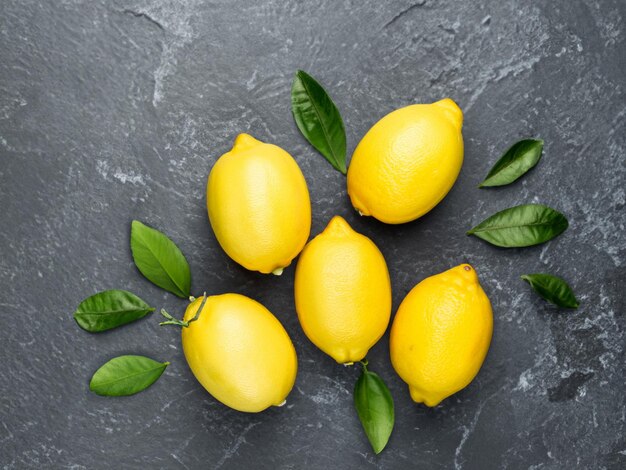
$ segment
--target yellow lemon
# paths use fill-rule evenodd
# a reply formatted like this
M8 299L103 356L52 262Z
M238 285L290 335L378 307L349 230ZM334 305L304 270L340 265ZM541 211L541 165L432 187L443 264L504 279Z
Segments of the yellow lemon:
M391 307L391 287L387 266L382 254L370 239L354 231L343 218L336 216L330 222L324 231L308 243L298 261L295 278L295 298L297 314L305 334L320 349L340 363L351 363L363 359L369 350L382 336L389 322Z
M229 293L208 297L201 312L198 314L203 298L196 299L187 308L183 320L190 323L182 329L182 344L186 359L195 377L211 395L224 404L236 410L246 412L259 412L273 405L281 406L294 385L297 369L297 361L295 349L286 331L276 317L261 304L243 295ZM197 320L191 321L197 314Z
M308 189L302 173L295 160L285 151L277 146L261 142L247 134L240 134L235 140L233 148L218 159L210 173L207 186L207 205L210 222L218 241L226 253L235 261L250 270L279 274L300 252L308 239L311 223L311 209Z
M416 104L396 110L385 116L368 131L355 149L347 174L347 188L353 206L363 215L370 215L385 223L398 224L414 220L428 212L440 202L452 187L460 171L463 160L463 140L461 132L463 115L456 103L449 98L430 104Z
M493 323L491 304L479 283L475 270L469 264L463 264L444 272L427 278L415 286L407 295L401 304L394 319L390 336L390 349L392 365L401 378L408 383L411 396L414 401L433 407L449 396L466 387L477 374L486 356L492 335Z

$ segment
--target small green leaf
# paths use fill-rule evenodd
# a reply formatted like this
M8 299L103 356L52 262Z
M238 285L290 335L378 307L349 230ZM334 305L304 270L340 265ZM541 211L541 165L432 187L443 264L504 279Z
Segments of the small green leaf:
M99 332L104 331L121 326L139 319L151 312L155 310L137 296L127 291L121 290L106 290L98 293L89 297L81 302L74 314L74 318L80 327L89 332Z
M473 235L497 246L504 247L525 247L543 243L557 236L567 229L568 222L565 216L559 212L546 206L538 204L526 204L506 209L491 216L467 232L468 235Z
M134 261L137 267L146 278L156 285L182 298L188 298L190 294L191 275L188 263L181 251L168 237L159 231L145 225L134 219L131 226L131 248Z
M300 69L296 74L292 83L291 98L292 113L297 126L306 140L324 156L334 168L346 175L346 136L342 118L335 104L321 85L312 77Z
M375 372L370 372L364 363L362 372L355 385L354 394L354 401L357 413L367 436L375 453L378 454L384 449L388 441L394 426L394 404L393 399L388 388L382 379Z
M578 308L579 304L571 287L561 278L548 274L534 274L522 275L521 278L529 283L534 290L542 297L549 302L561 307L570 308Z
M501 186L509 184L515 181L536 165L542 156L543 140L527 139L518 142L511 146L499 160L495 164L487 175L485 180L479 186L479 188Z
M90 383L90 390L98 395L107 396L126 396L135 394L151 386L161 375L169 364L169 362L160 363L144 356L130 355L124 355L112 359L99 368L94 374Z

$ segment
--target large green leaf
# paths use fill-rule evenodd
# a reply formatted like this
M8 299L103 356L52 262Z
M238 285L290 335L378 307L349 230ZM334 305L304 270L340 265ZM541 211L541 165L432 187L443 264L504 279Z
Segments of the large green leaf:
M74 318L80 327L90 332L98 332L108 330L135 321L156 310L134 294L124 290L106 290L93 295L82 301L74 313Z
M538 204L526 204L506 209L491 216L467 232L468 235L473 235L501 247L524 247L543 243L557 236L567 229L568 222L564 215L557 211L546 206Z
M131 226L131 248L134 261L137 267L144 276L156 285L182 298L188 298L190 294L191 275L188 263L181 251L172 240L159 231L145 225L134 219Z
M367 436L373 449L376 454L380 453L386 445L393 429L395 420L393 399L388 388L384 382L376 373L369 371L364 364L362 372L355 385L354 394L354 401L357 413Z
M147 357L134 355L124 355L112 359L99 368L94 374L90 383L90 390L98 395L109 396L125 396L135 394L149 387L158 379L170 362L161 363Z
M343 121L337 107L322 86L312 77L303 71L298 70L294 78L291 93L291 101L292 113L298 128L309 143L315 148L330 162L333 167L342 173L346 175L346 139Z

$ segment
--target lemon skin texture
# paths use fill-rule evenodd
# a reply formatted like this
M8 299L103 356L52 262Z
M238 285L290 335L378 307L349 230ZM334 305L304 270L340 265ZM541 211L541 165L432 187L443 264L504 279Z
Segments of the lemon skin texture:
M463 118L462 110L450 98L430 104L417 104L398 109L385 116L368 131L355 149L347 174L347 188L353 206L363 215L372 216L385 223L398 224L415 220L429 211L439 203L451 189L459 174L463 160L464 148L461 130Z
M401 304L394 319L390 335L390 349L392 365L401 378L408 384L411 397L414 401L433 407L446 398L467 386L477 374L487 353L492 336L493 320L491 304L480 285L475 271L469 264L463 264L437 275L427 278L415 286L407 295Z
M307 244L298 261L295 277L295 299L298 318L307 337L319 348L339 363L348 364L361 360L384 333L388 325L391 311L391 288L389 275L385 259L374 243L367 237L354 231L343 218L336 216L330 222L324 231Z
M222 295L209 296L197 320L182 328L182 344L186 359L195 377L210 394L222 403L236 410L244 412L260 412L271 406L281 406L294 385L297 369L297 361L295 349L286 331L276 317L261 304L243 295L230 293ZM201 297L189 304L184 316L184 321L190 321L196 314L202 302Z
M224 251L234 260L249 270L279 274L300 252L308 239L311 223L311 208L308 189L302 173L295 160L285 151L277 146L261 142L247 134L241 134L236 138L233 148L218 159L210 173L207 186L207 205L210 222L217 239Z

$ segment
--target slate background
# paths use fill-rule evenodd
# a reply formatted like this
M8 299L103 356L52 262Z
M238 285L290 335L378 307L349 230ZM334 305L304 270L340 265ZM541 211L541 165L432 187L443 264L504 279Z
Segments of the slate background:
M626 122L624 4L623 0L507 2L403 1L145 1L114 2L70 0L50 2L6 0L0 3L0 345L0 468L43 468L94 469L115 468L312 468L469 468L626 468L624 233ZM216 243L205 214L204 187L210 167L242 130L286 148L299 161L313 198L313 236L321 231L333 214L340 214L382 248L392 275L394 310L413 285L425 277L466 261L473 263L494 306L495 330L490 353L473 384L433 410L414 404L389 362L387 334L370 352L371 366L386 380L395 398L397 423L387 450L373 456L353 410L351 392L358 371L336 365L308 342L297 323L292 296L293 267L280 278L247 272L228 259ZM180 313L185 303L149 284L133 267L128 245L129 222L136 217L170 234L191 261L194 293L237 291L261 301L282 321L295 342L301 370L285 408L244 415L215 402L196 382L186 367L176 330L160 328L156 316L109 333L90 335L77 328L70 314L84 297L107 288L129 288L156 306ZM391 227L357 216L348 203L344 179L304 142L290 118L289 84L297 68L309 71L328 88L345 118L350 153L366 130L384 114L404 105L452 96L465 111L466 162L454 189L434 211L414 223ZM566 213L571 228L549 244L527 249L501 250L464 235L465 230L497 210L527 202L543 202ZM88 378L107 358L124 353L138 353L173 362L160 381L147 391L131 398L105 399L88 393ZM503 150L520 137L545 138L544 159L520 182L499 190L479 190L475 187ZM570 280L583 304L578 311L557 310L541 301L518 276L545 270Z

